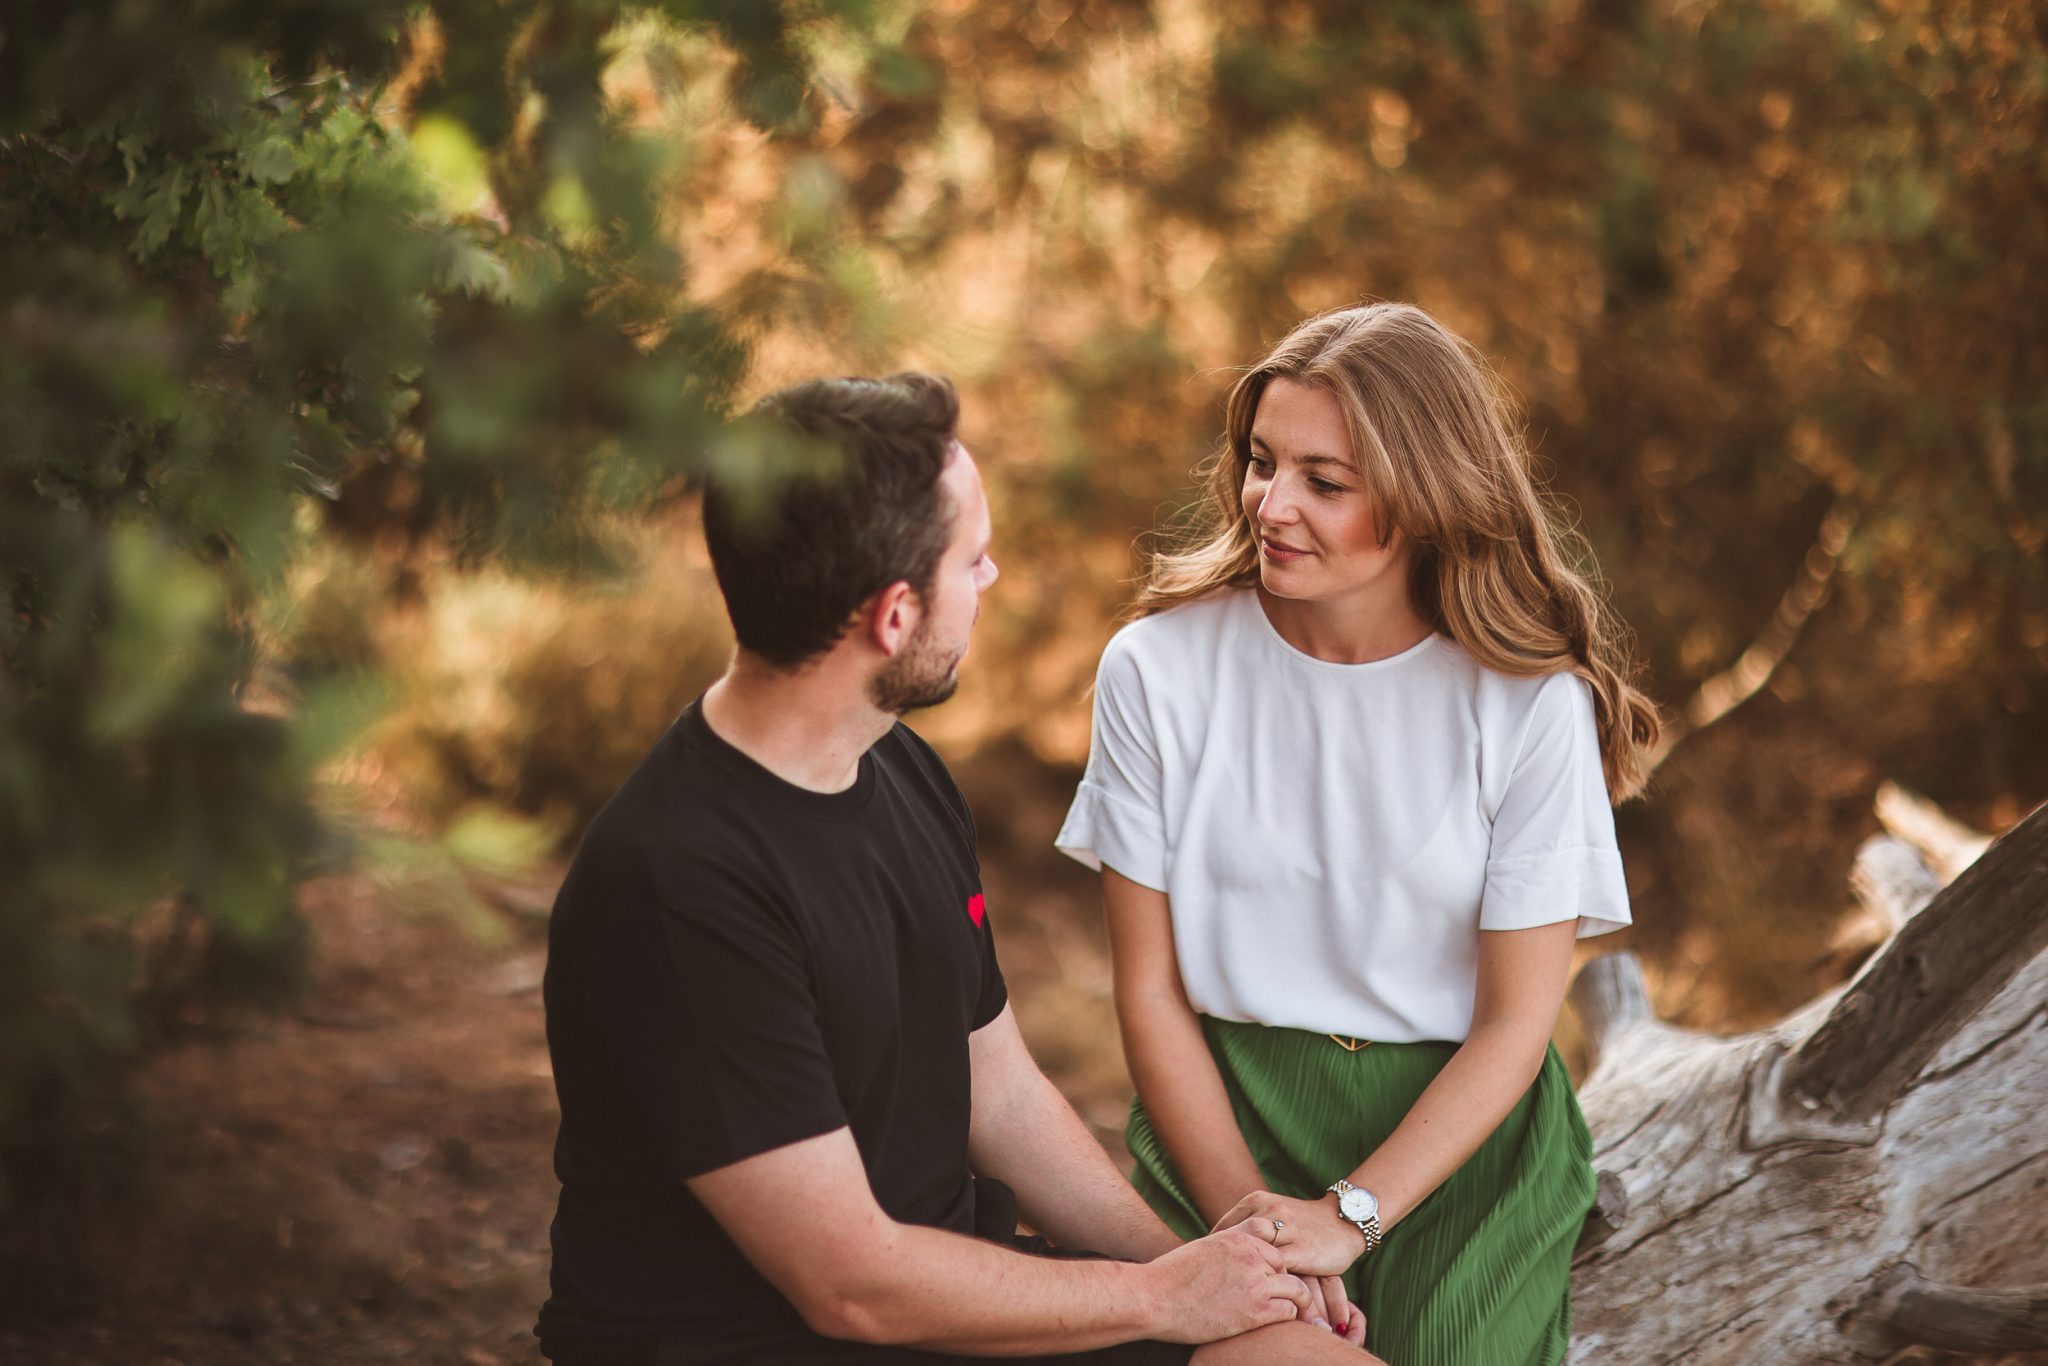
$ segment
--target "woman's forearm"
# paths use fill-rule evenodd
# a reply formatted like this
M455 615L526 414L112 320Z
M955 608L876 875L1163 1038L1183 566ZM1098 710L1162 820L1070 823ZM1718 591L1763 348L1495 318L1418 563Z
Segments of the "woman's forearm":
M1152 1123L1205 1222L1211 1225L1250 1191L1262 1188L1264 1180L1238 1129L1225 1089L1195 1013L1177 1001L1120 1002L1119 1013L1128 1065Z
M1392 1133L1347 1179L1372 1192L1378 1201L1380 1226L1384 1232L1410 1213L1479 1149L1528 1090L1542 1064L1548 1035L1531 1040L1528 1030L1506 1024L1474 1030L1430 1083Z
M1106 865L1102 871L1119 1024L1129 1069L1156 1131L1203 1219L1212 1225L1246 1193L1261 1188L1263 1180L1240 1134L1218 1070L1180 976L1168 898L1162 891L1132 881Z
M970 1153L976 1175L994 1177L1008 1184L1017 1196L1021 1220L1059 1246L1078 1248L1135 1261L1150 1261L1181 1245L1182 1240L1165 1226L1117 1169L1056 1087L1032 1066L1007 1095L998 1112L984 1116L983 1089L977 1085Z

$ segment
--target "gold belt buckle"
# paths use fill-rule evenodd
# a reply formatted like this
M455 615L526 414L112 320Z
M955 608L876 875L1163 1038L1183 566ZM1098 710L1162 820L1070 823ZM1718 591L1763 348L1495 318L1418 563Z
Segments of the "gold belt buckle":
M1371 1041L1343 1036L1332 1033L1327 1036L1335 1043L1349 1052L1355 1053L1371 1046Z

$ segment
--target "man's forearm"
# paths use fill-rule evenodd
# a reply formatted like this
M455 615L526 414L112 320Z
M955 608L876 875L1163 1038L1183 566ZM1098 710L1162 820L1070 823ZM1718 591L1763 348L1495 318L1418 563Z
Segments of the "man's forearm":
M961 1234L897 1222L875 1203L851 1130L840 1128L693 1177L688 1184L753 1264L797 1309L807 1324L827 1337L922 1346L988 1355L1076 1351L1147 1337L1204 1343L1294 1317L1311 1299L1302 1281L1286 1273L1270 1227L1247 1227L1176 1249L1149 1263L1039 1258ZM814 1192L803 1219L788 1218L788 1191L801 1186Z
M1017 1193L1022 1218L1056 1244L1146 1262L1180 1245L1180 1241L1139 1197L1056 1087L1040 1074L1033 1084L1020 1086L999 1115L977 1116L972 1152L977 1173L1004 1181Z
M1163 1299L1146 1267L1110 1261L1066 1261L1025 1255L978 1240L919 1226L899 1225L889 1234L887 1249L858 1275L850 1275L805 1314L812 1327L830 1337L993 1356L1080 1351L1160 1335L1166 1328Z

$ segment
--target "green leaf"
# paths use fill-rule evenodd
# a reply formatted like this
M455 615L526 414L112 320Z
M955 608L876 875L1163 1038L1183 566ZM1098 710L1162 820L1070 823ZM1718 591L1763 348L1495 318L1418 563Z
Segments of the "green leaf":
M487 874L504 877L518 876L544 859L559 841L560 832L544 823L489 806L479 806L468 811L451 826L441 841L443 847L460 865Z
M281 185L290 181L297 170L297 158L291 143L282 136L272 135L263 139L253 148L242 154L243 171L251 180L265 184Z
M126 182L131 185L136 181L140 164L147 153L149 144L143 136L130 132L122 135L116 142L116 146L122 157Z
M414 158L433 186L446 212L462 215L478 212L490 198L487 164L483 152L464 124L448 115L429 115L414 125L409 138Z
M282 211L264 193L244 190L234 195L235 217L242 237L249 246L260 247L274 242L287 231L289 224Z
M504 302L511 297L511 277L506 261L474 238L465 234L453 233L446 240L446 249L436 272L437 288Z
M232 272L222 295L223 308L230 317L242 317L254 311L261 288L261 280L256 271L244 269Z
M308 773L321 763L343 752L373 724L389 702L389 689L383 680L371 673L357 672L324 677L304 689L298 704L287 755L293 770Z
M121 742L139 736L171 712L210 661L214 629L223 609L217 576L189 556L171 548L146 528L131 525L116 529L109 548L113 601L106 630L104 672L90 704L91 733L102 742Z
M589 232L596 222L595 208L581 179L572 173L556 176L543 198L542 208L545 215L565 237L573 240Z
M925 63L899 48L885 48L874 55L869 74L878 93L901 99L925 99L935 92L939 83L937 74Z
M193 228L201 251L219 274L225 275L242 256L241 241L226 184L218 179L208 179L194 209Z
M155 183L138 186L135 195L118 195L113 204L118 217L140 219L131 250L138 261L147 261L163 247L181 219L188 182L186 167L178 166L169 175L158 178Z

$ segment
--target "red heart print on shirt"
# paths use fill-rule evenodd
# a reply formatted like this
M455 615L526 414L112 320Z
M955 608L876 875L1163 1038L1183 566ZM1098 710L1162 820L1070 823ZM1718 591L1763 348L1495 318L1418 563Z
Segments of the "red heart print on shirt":
M967 901L967 912L976 927L980 927L984 921L985 909L984 897L982 893L975 893Z

